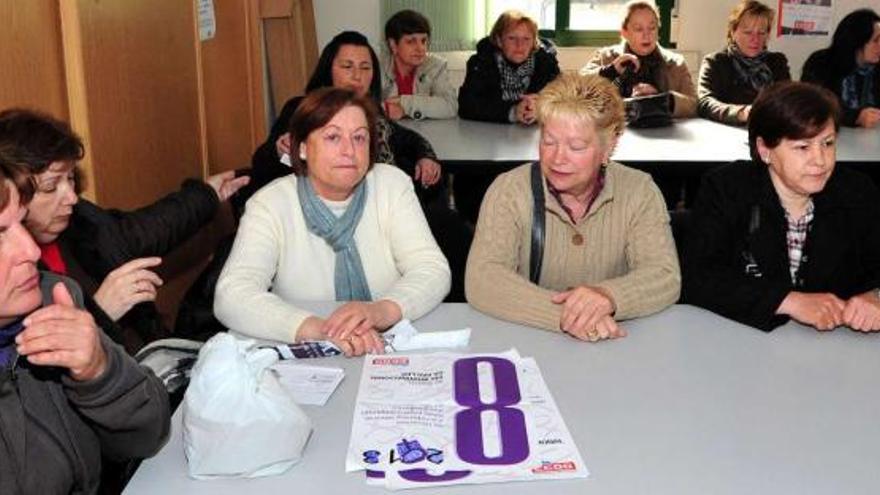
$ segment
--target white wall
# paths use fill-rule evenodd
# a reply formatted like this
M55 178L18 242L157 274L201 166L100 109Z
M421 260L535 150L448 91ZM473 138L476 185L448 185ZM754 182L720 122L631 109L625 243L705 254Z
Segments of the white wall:
M725 35L728 15L733 6L737 4L737 0L679 0L679 49L699 51L704 55L720 49L725 46ZM814 51L827 46L830 42L831 35L825 36L809 36L776 38L774 34L770 42L770 49L787 54L793 79L799 79L804 61ZM844 16L855 9L868 7L878 9L878 0L832 0L834 9L832 30ZM776 1L765 0L766 3L775 9L778 5Z
M342 31L349 30L359 31L369 39L372 46L376 49L380 48L383 37L382 30L383 26L380 26L380 0L314 0L313 4L315 15L317 40L319 51L336 35Z

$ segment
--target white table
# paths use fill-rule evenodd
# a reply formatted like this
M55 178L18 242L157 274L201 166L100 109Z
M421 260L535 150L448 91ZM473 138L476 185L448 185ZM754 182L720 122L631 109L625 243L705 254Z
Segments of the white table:
M643 494L875 494L880 486L880 396L876 380L880 373L880 336L841 330L824 334L792 323L767 335L689 306L675 306L655 316L623 324L631 334L625 339L596 345L577 342L566 336L518 326L489 318L462 304L443 305L416 324L423 332L473 326L471 352L495 352L515 346L522 355L535 357L593 477L587 480L519 483L435 488L419 493L510 495L533 493L617 495ZM316 426L302 462L281 476L263 479L199 482L188 479L182 445L179 413L175 415L171 440L156 457L143 463L127 488L127 494L326 494L383 493L383 489L365 486L363 474L344 474L343 463L362 360L333 358L321 363L345 368L347 376L326 407L306 409Z
M678 121L671 127L648 129L626 129L613 156L615 160L627 163L664 162L703 163L723 163L749 158L747 130L743 128L729 126L703 119L696 118ZM539 133L537 127L525 127L513 124L498 124L456 119L443 120L401 120L402 124L420 133L430 141L442 162L456 164L488 162L524 163L538 158ZM863 163L880 162L880 129L863 129L841 128L838 146L838 162L854 162Z

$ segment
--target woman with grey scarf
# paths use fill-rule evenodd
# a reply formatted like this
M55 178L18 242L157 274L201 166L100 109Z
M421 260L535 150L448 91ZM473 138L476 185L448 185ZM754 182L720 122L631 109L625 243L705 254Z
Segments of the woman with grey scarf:
M468 60L465 79L458 96L460 118L492 122L532 124L536 121L535 96L544 86L558 76L560 72L555 49L549 41L538 37L538 27L536 22L521 12L511 10L502 13L496 21L489 35L477 44L477 53Z
M370 98L342 88L320 88L307 94L295 111L289 125L293 174L278 179L258 191L248 202L231 251L217 283L214 306L217 318L231 330L257 338L284 342L331 341L347 355L382 352L385 346L379 334L403 319L417 319L440 303L450 288L450 269L428 226L409 177L399 168L376 162L378 155L377 109ZM327 317L316 315L297 304L303 301L337 301L345 302Z
M786 81L791 79L788 63L785 54L767 51L767 44L774 17L774 10L755 0L743 0L733 10L729 18L727 35L728 45L725 49L706 56L701 64L698 89L698 113L701 117L732 125L744 125L748 120L752 103L762 89L777 81Z

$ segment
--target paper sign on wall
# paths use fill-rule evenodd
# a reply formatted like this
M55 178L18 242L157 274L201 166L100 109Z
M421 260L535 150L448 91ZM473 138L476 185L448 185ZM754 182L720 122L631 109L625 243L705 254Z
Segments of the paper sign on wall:
M777 31L777 37L788 36L806 36L828 35L831 31L833 15L832 0L779 0Z
M216 31L216 20L213 0L197 0L198 21L200 42L201 41L209 40L214 38Z

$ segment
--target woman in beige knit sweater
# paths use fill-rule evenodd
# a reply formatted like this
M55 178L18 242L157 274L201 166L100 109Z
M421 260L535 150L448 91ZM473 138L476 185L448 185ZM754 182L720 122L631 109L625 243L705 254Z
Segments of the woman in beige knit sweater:
M466 282L467 299L477 309L502 319L550 330L565 332L579 339L593 342L621 337L626 334L616 321L654 313L672 304L679 298L680 272L664 200L649 175L608 160L624 127L623 103L614 85L600 76L563 75L539 93L537 109L541 130L540 165L526 164L498 177L485 195L467 265ZM543 249L532 248L534 194L531 186L533 173L541 185L536 191L545 212L536 224L544 224L543 235L538 231L534 238L543 239Z

